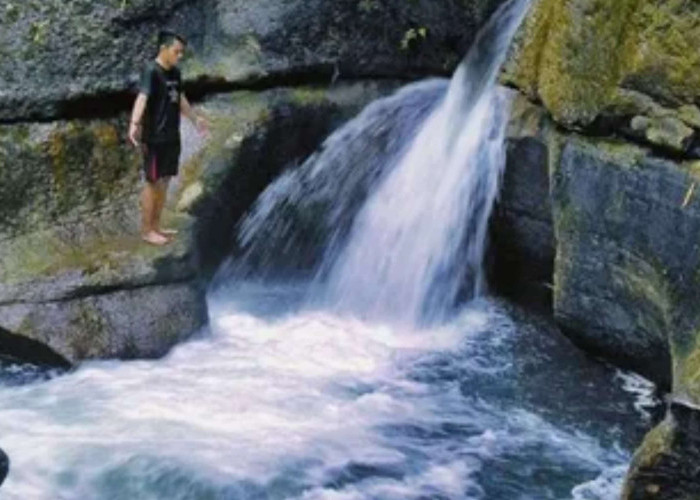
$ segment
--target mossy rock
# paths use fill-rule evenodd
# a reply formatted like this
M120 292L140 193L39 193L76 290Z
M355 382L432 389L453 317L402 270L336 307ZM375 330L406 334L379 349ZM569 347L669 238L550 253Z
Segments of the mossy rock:
M124 115L115 119L66 121L43 124L26 124L0 125L0 239L28 232L28 227L35 231L52 227L60 220L81 220L86 213L99 211L116 204L129 205L134 201L128 197L139 177L140 158L133 148L127 145L126 134L127 117Z
M700 496L700 477L697 473L697 465L700 458L700 411L697 407L689 406L677 401L670 401L667 418L648 434L634 456L630 466L621 498L625 500L697 500Z
M385 81L251 92L234 92L207 101L201 108L212 120L211 135L202 141L188 125L184 125L182 174L171 184L169 202L164 213L164 225L180 230L174 243L160 248L144 244L139 235L140 157L124 138L126 118L66 121L43 124L20 124L0 126L0 174L13 180L0 188L9 194L0 211L0 328L43 343L73 362L87 358L157 356L201 326L206 319L204 285L232 244L233 227L262 191L284 169L293 167L308 157L327 135L371 100L395 88L396 83Z
M504 81L516 86L532 98L541 100L557 122L572 128L589 126L602 112L632 116L647 113L649 108L638 102L631 108L625 93L635 91L668 108L691 126L697 126L696 113L689 119L688 108L700 95L700 74L697 70L700 57L696 49L700 40L700 4L677 0L538 0L520 32L503 76ZM662 138L658 145L665 145L666 139ZM655 138L650 136L649 141L656 144Z

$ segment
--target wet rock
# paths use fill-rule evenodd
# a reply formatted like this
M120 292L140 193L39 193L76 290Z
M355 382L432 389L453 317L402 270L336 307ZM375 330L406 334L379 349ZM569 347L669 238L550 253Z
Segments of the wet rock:
M681 402L673 401L670 405L666 420L648 434L642 445L634 456L622 497L625 500L678 500L698 498L700 493L700 410L696 407L687 405Z
M694 498L697 494L697 468L700 461L695 445L696 409L700 402L700 304L697 291L700 262L700 208L697 197L697 162L659 158L649 149L617 139L585 137L556 127L541 108L516 100L510 131L510 154L500 211L494 219L493 233L503 241L513 238L512 252L526 262L531 248L546 250L546 241L528 226L529 220L551 207L554 235L554 251L552 312L556 321L568 337L585 350L642 373L670 393L673 401L666 421L648 435L633 464L625 498ZM649 108L649 116L660 110ZM531 231L526 238L519 231ZM548 175L542 174L546 162Z
M669 385L670 367L668 342L677 328L684 328L672 320L676 315L695 314L693 304L694 293L689 285L700 262L698 243L700 232L695 202L683 207L684 196L692 181L680 165L670 161L648 157L643 150L628 144L568 137L562 145L561 156L552 173L552 189L557 247L554 281L554 312L558 322L577 343L593 351L613 357L665 386Z
M0 448L0 486L6 478L9 471L9 458L4 451Z
M552 283L555 249L549 175L550 153L545 131L547 118L543 110L530 104L517 94L512 107L512 115L508 130L507 149L507 161L500 194L492 216L488 257L489 283L497 293L529 307L549 312L552 306Z
M692 189L695 181L693 165L654 157L644 148L618 140L594 139L563 132L551 122L543 109L517 98L509 131L509 154L502 195L492 223L493 248L504 275L495 281L497 291L509 292L506 284L552 286L552 310L558 325L581 347L639 371L666 388L671 386L671 353L673 346L691 342L684 339L695 331L696 308L695 275L700 262L698 205ZM535 298L532 286L526 287L525 300Z

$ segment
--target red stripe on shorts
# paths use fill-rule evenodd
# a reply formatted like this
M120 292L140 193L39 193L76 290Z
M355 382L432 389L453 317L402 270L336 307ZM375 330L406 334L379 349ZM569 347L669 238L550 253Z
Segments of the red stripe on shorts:
M152 159L150 171L150 179L153 183L154 182L158 179L156 177L157 171L156 156L155 151L152 156Z

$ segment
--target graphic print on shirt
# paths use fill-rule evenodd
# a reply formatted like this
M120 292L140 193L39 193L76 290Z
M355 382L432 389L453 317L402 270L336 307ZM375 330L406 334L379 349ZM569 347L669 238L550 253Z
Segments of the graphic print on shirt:
M176 104L178 103L179 97L178 80L169 80L166 82L168 89L168 94L171 100L171 103Z

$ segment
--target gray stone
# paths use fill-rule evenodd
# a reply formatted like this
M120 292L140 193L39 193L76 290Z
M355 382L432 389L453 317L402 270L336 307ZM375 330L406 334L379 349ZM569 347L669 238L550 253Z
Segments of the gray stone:
M549 191L549 176L548 172L549 148L543 140L533 137L518 138L510 137L508 141L507 162L500 195L492 217L490 238L489 281L496 293L503 295L527 306L547 311L551 309L551 287L555 249L551 201Z
M92 358L123 358L160 357L174 345L185 339L206 322L206 308L201 292L194 283L179 284L151 285L133 289L124 289L111 293L92 295L76 299L43 303L18 303L0 307L0 321L5 328L38 341L48 346L71 362Z
M620 145L620 151L611 152L614 145L592 142L572 137L567 140L552 180L557 247L555 270L555 315L559 323L583 346L623 361L648 376L667 385L670 374L669 337L681 326L674 320L677 315L695 314L692 308L695 270L699 264L700 210L695 202L683 208L683 200L690 184L687 174L672 162L643 156L635 147Z
M334 76L403 78L419 75L450 72L466 51L478 28L501 0L395 1L391 0L159 0L13 0L0 9L0 120L87 116L97 116L127 107L131 103L129 93L143 64L154 55L156 29L167 26L182 32L191 42L191 56L185 66L185 75L190 82L248 85L258 81L294 83L300 80L330 82ZM407 37L409 32L425 28L425 36Z
M5 452L0 449L0 485L2 485L9 471L9 459Z

